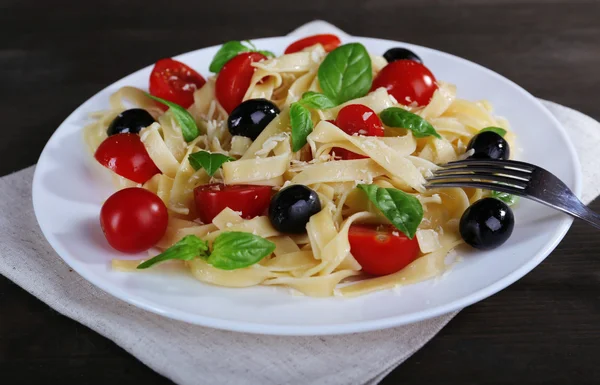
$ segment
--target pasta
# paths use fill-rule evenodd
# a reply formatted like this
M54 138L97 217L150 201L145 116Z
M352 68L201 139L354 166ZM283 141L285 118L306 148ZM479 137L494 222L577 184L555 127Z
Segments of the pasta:
M252 63L254 72L242 100L269 99L281 112L254 138L232 134L228 129L228 113L217 97L217 75L208 78L205 84L193 92L193 102L187 109L199 130L199 136L187 142L180 122L173 110L165 112L141 90L125 86L111 96L109 109L93 115L96 121L84 128L85 143L93 153L106 138L109 124L130 106L147 110L157 121L139 131L139 137L149 156L160 172L142 184L115 174L116 189L137 186L156 194L168 209L169 218L165 234L155 246L160 252L166 250L187 236L196 236L213 248L219 235L228 232L243 232L265 238L274 244L274 251L251 266L232 270L219 269L202 257L174 262L186 267L196 279L211 284L232 287L263 285L283 286L309 296L354 296L416 282L438 276L452 266L444 261L447 254L463 242L458 230L458 222L468 205L489 194L481 190L453 188L427 190L424 186L425 180L439 165L464 158L469 141L484 128L492 126L507 130L506 139L511 145L515 140L506 120L494 116L490 104L484 101L473 102L457 98L455 86L439 81L429 103L424 105L398 100L383 87L329 108L309 110L313 126L302 149L294 151L295 139L292 127L291 104L300 102L306 92L321 93L320 68L329 54L319 43L300 51ZM352 251L348 233L356 223L388 225L392 223L357 185L397 190L417 199L422 207L422 218L414 235L418 248L418 258L398 272L378 277L367 276ZM201 223L194 199L195 188L214 183L229 185L247 185L270 186L276 191L292 185L304 185L317 192L321 210L309 218L305 234L288 234L275 229L268 215L263 214L248 218L230 208L225 208L208 223ZM385 136L371 136L346 132L333 123L343 108L356 104L366 106L377 115L390 108L401 108L428 122L439 136L423 136L407 128L385 126ZM215 171L194 167L189 156L200 151L231 157ZM383 57L371 54L368 59L373 77L388 65ZM116 270L133 271L141 261L113 261ZM340 151L356 154L354 158L340 159L336 154Z

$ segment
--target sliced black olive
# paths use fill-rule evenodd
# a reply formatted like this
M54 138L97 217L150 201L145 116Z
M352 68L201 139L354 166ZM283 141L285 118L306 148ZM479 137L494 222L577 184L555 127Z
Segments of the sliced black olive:
M421 58L413 52L407 49L398 47L396 48L392 48L386 51L383 56L389 63L399 60L412 60L417 62L422 63Z
M137 134L144 128L155 122L154 118L146 110L138 108L126 110L121 113L112 121L107 130L108 136L124 133L130 133Z
M508 143L497 133L490 131L486 131L478 134L473 137L468 144L467 151L473 149L475 153L469 157L471 158L476 159L482 159L505 160L509 159L510 153L510 149Z
M281 190L271 199L269 210L269 218L274 228L281 232L288 233L302 233L306 231L306 226L311 216L317 213L321 210L321 204L317 193L311 189L303 185L292 185Z
M267 99L251 99L241 103L235 108L229 116L228 121L228 126L229 130L232 135L238 135L248 137L253 140L257 138L263 130L280 112L277 106Z
M512 210L503 202L494 198L483 198L472 205L464 212L461 218L459 227L461 235L465 242L475 248L485 250L496 248L505 242L511 236L514 226L514 216Z

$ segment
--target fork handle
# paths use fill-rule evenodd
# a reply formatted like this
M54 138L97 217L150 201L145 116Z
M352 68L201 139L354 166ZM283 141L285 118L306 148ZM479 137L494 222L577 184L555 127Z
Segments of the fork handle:
M564 185L564 189L568 192L556 195L561 198L556 200L551 203L550 201L543 200L538 197L522 194L524 195L518 194L526 198L528 198L550 207L556 209L586 222L596 228L600 230L600 215L590 209L582 202Z
M587 222L598 229L600 229L600 214L595 212L590 209L579 200L580 205L579 205L578 209L572 211L571 214Z

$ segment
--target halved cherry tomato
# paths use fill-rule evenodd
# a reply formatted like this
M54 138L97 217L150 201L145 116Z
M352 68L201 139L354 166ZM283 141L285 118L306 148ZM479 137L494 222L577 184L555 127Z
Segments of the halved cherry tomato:
M408 105L415 101L418 106L428 105L435 91L438 87L434 76L427 67L420 63L413 60L399 60L388 64L380 71L373 81L372 87L372 91L383 86L400 104Z
M351 135L375 136L379 137L384 136L384 129L381 121L375 112L367 106L358 104L352 104L342 108L339 112L334 124L344 131L346 134ZM336 147L332 149L336 156L344 160L359 159L363 159L367 157L342 148Z
M293 43L287 47L284 53L287 54L293 53L301 51L305 48L307 48L317 44L321 44L327 53L337 48L341 44L341 40L335 35L331 34L318 34L301 39Z
M391 274L401 270L412 262L418 257L419 251L419 247L416 237L411 240L391 225L351 225L349 230L348 237L351 248L351 253L361 266L363 271L369 274L378 276Z
M337 147L332 148L332 150L333 155L336 159L338 158L342 160L348 160L365 159L369 157L364 155L358 154L356 153L343 148Z
M254 73L255 69L251 64L268 58L266 56L257 52L245 52L239 54L225 64L219 73L215 85L215 95L222 107L230 114L241 102L250 84L251 79Z
M105 139L96 150L94 157L99 163L115 172L117 174L138 183L144 183L160 171L150 157L144 145L137 134L124 133L110 136Z
M218 183L198 186L194 190L194 196L198 214L202 222L206 224L211 222L221 211L227 207L235 211L241 212L241 217L248 219L264 214L269 206L271 195L271 186L249 185L226 185Z
M347 134L350 135L356 134L366 136L384 136L384 129L381 121L375 112L367 106L360 104L352 104L344 107L338 113L335 124Z
M150 94L177 104L185 108L190 107L193 103L193 94L195 90L201 88L207 81L198 73L183 63L169 58L165 58L156 62L150 76L150 83L149 88ZM169 108L163 104L156 102L163 111Z
M128 253L137 253L148 249L156 244L165 234L168 222L168 211L162 200L155 194L142 188L126 188L115 193L103 204L100 214L100 224L108 243L117 250Z

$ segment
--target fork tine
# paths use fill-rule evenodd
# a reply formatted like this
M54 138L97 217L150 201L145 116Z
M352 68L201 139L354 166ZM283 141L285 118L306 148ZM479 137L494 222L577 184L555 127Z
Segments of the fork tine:
M467 159L458 161L450 162L442 167L446 168L462 166L473 166L477 165L482 166L500 167L518 169L533 172L536 166L523 162L510 160L497 160L475 159Z
M527 185L527 181L522 181L524 180L504 176L486 173L473 172L468 174L452 174L435 176L427 178L427 182L439 181L441 184L444 181L457 181L459 180L464 181L485 182L489 181L494 182L515 186L519 188L525 188Z
M475 182L473 181L463 181L457 182L449 181L441 182L435 181L433 182L427 182L425 185L426 188L436 188L469 187L478 188L503 192L524 197L528 197L524 189L513 187L498 183Z
M522 179L528 181L532 174L528 172L514 169L497 168L488 166L474 165L469 166L446 168L441 168L433 171L433 175L446 175L458 173L481 172L500 174Z

